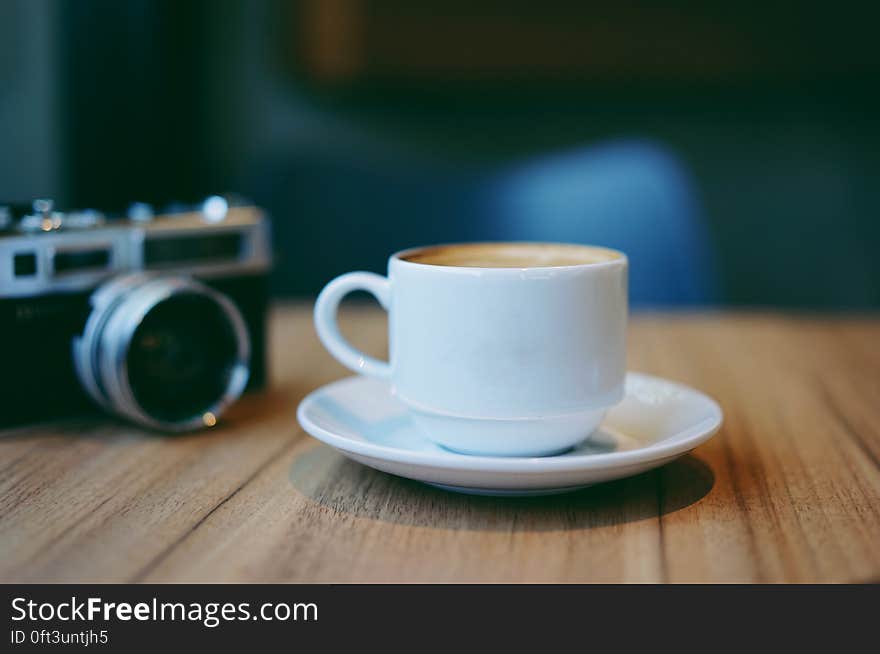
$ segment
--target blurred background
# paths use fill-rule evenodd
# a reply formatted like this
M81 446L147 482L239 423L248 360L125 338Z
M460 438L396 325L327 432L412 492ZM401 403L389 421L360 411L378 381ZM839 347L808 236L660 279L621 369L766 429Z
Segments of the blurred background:
M862 311L880 306L880 67L874 18L861 3L713 2L597 2L462 0L155 0L99 1L3 0L0 11L0 198L13 202L52 196L61 206L122 210L134 199L162 205L228 191L241 193L267 209L273 216L277 259L272 291L279 296L312 296L332 276L353 269L384 271L387 254L406 246L477 239L561 240L615 246L630 253L633 304L640 306L727 305Z

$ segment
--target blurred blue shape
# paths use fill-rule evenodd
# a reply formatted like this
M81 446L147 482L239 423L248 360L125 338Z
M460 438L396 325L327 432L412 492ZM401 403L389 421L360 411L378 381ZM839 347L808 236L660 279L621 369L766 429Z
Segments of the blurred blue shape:
M715 299L714 267L693 186L682 164L662 147L643 141L613 143L536 158L495 172L485 180L480 195L486 236L493 239L574 242L607 246L622 250L630 257L630 301L636 306L664 306L708 303Z
M299 147L263 164L246 187L250 195L273 214L277 257L273 285L276 295L314 294L334 276L355 269L385 272L386 257L395 251L412 246L480 240L527 240L577 242L613 247L628 253L630 260L630 295L633 306L669 306L706 303L715 300L712 262L694 190L682 164L661 146L630 140L505 163L465 164L435 160L424 152L398 151L378 143L368 147L334 148L325 143Z

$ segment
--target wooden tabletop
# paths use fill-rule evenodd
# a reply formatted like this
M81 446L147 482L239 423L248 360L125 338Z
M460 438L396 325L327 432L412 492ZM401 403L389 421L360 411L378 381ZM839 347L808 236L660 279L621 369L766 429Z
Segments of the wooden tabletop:
M780 582L880 581L880 320L719 313L635 315L629 331L630 367L685 382L714 396L725 410L722 431L691 454L659 470L566 495L540 498L491 498L456 495L364 468L305 435L295 421L296 405L307 392L348 373L321 348L311 326L309 306L276 307L271 321L272 385L267 392L245 398L211 432L163 438L112 419L80 419L0 432L0 581L213 581L289 582L310 581ZM378 309L356 307L343 312L343 331L372 354L385 354L385 317Z

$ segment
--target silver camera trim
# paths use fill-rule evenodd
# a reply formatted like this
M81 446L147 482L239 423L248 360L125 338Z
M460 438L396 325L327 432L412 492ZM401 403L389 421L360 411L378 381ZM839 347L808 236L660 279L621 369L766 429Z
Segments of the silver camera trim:
M186 236L203 237L227 233L241 234L242 248L237 257L222 261L198 261L176 260L167 264L150 266L149 270L179 272L205 278L236 274L263 273L269 269L271 262L270 240L267 220L260 210L252 206L230 207L221 220L199 211L161 215L146 221L121 219L117 222L105 222L84 228L66 227L62 221L60 228L34 232L22 232L0 235L0 297L30 297L52 293L81 291L96 287L106 280L123 273L145 270L144 243L149 240ZM55 254L59 252L88 251L97 248L109 249L108 265L103 269L72 271L57 275L54 269ZM17 254L34 255L36 260L36 274L16 277L13 260Z
M245 322L237 308L226 296L188 277L143 273L135 273L117 278L98 289L91 298L92 309L81 337L74 338L72 350L75 369L82 384L91 397L106 410L159 430L181 432L212 426L227 407L239 398L245 389L249 375L250 342ZM217 401L197 415L175 423L158 419L145 411L136 400L128 378L127 357L134 333L148 313L164 301L183 293L194 293L210 299L220 307L233 329L237 346L235 361L225 391Z

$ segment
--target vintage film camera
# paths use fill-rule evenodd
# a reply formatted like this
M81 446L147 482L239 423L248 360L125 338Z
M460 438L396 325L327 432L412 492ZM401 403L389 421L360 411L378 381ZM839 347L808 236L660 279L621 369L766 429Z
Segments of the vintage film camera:
M270 247L268 220L258 208L213 195L197 206L156 214L148 204L133 204L125 216L111 217L95 210L58 212L50 200L38 200L26 207L0 206L0 424L5 426L75 414L96 405L148 427L165 431L183 431L215 425L221 413L247 388L258 388L265 380L265 325Z

